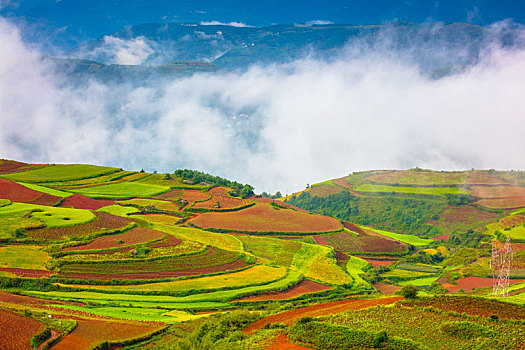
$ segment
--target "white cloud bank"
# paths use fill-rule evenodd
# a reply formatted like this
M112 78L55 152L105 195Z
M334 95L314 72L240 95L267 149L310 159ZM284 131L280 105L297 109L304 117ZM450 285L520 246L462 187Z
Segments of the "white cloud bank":
M153 82L149 87L133 88L126 85L104 85L92 82L78 88L51 73L36 53L21 42L16 28L0 20L0 43L3 53L0 57L0 157L35 162L85 162L135 169L170 171L182 167L198 169L255 185L258 192L280 190L287 193L301 189L309 183L345 175L353 171L378 168L406 168L416 166L438 169L488 168L523 169L525 145L525 51L494 49L475 66L462 73L431 81L414 67L383 56L371 54L358 58L343 57L330 63L313 60L302 60L286 66L254 67L244 73L197 75L158 86Z
M212 21L204 21L200 22L200 25L207 26L215 26L219 25L223 26L242 27L253 27L242 22L238 22L234 21L230 22L227 23L214 20Z
M88 52L82 52L83 57L94 60L98 60L112 64L127 65L139 65L146 61L150 55L154 53L154 49L147 43L146 39L142 36L127 40L108 35L103 37L103 42L93 50Z

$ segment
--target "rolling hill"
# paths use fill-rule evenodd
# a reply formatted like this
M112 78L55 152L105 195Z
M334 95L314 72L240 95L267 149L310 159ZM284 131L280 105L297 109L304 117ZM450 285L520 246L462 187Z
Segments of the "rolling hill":
M519 172L480 171L438 172L419 169L361 172L313 186L299 194L277 200L255 195L250 186L196 171L179 170L169 174L156 174L90 165L29 164L0 159L0 313L3 332L0 341L1 348L26 348L43 343L45 348L83 349L117 347L129 349L168 348L282 347L294 342L310 347L377 347L378 342L410 349L439 348L448 341L459 347L472 347L480 336L487 347L495 348L504 343L520 348L524 339L512 335L523 330L523 318L525 238L523 234L523 174ZM509 234L515 254L511 271L511 296L502 300L491 298L491 274L487 256L491 239L503 239ZM415 299L389 295L409 285L417 286L421 295ZM428 323L428 331L416 332L403 321ZM340 334L342 338L315 336L322 333ZM377 327L387 330L388 336L378 334Z

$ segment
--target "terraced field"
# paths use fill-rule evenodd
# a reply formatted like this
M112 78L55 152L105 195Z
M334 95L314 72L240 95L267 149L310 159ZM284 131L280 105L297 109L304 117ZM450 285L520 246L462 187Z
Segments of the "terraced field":
M119 171L119 169L113 168L90 165L77 165L53 165L42 168L9 174L0 176L16 181L31 183L41 183L60 182L92 178L113 173Z
M150 197L170 190L170 187L132 182L122 182L119 183L83 188L74 189L71 191L88 197L95 198L125 199L135 197Z
M309 214L304 213L289 209L282 209L273 207L269 204L259 203L254 206L240 211L221 213L206 213L200 214L197 218L190 220L194 225L206 229L221 229L233 231L269 232L304 233L311 233L337 231L342 229L342 226L338 220L332 218Z

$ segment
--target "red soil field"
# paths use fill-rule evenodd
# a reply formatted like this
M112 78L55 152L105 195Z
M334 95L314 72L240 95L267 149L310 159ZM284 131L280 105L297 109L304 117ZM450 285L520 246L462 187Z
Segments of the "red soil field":
M65 198L60 205L62 207L72 207L78 209L84 209L95 210L101 208L105 206L113 205L117 204L111 200L97 200L78 194L73 194L73 195Z
M13 181L5 179L0 179L0 198L4 199L8 199L14 202L19 202L35 204L52 206L60 201L61 197L54 196L44 193L30 189L24 186L20 185Z
M290 342L288 339L286 334L282 334L275 338L275 339L267 348L266 346L266 350L304 350L313 349L307 347L295 344Z
M33 165L25 163L9 160L0 159L0 174L5 174L18 172L30 170L35 168L36 167L42 167L38 165Z
M342 232L324 235L322 236L327 243L338 251L355 253L362 252L376 253L379 255L384 252L402 252L406 250L407 246L406 244L381 235L370 230L362 229L351 223L343 222L344 227L354 232L359 233L359 237L347 232Z
M502 219L498 221L505 226L503 227L514 227L519 225L525 222L525 215L520 214L516 214L509 217L502 218Z
M178 245L183 241L172 235L167 235L167 239L164 241L157 243L149 245L150 248L160 248L165 247L176 246Z
M484 199L476 202L476 204L489 208L496 209L516 209L525 207L525 197L510 197L508 198Z
M85 224L67 227L54 228L32 229L27 231L27 235L33 238L56 239L62 239L65 237L77 237L91 234L94 232L99 232L103 229L108 231L125 227L132 222L130 219L116 216L101 212L93 212L96 216L95 220L93 220Z
M344 177L332 180L333 183L340 186L347 188L353 195L358 196L362 196L361 194L353 189L352 188L350 184L348 184L347 180L346 182L347 176Z
M307 214L289 209L277 209L268 204L258 203L256 205L239 211L222 213L218 212L200 214L199 216L191 220L192 223L203 228L210 228L225 229L237 231L251 231L255 232L259 231L264 232L272 231L277 232L298 232L307 233L336 231L341 229L341 223L336 219L319 215Z
M132 230L122 234L111 235L98 237L90 243L78 246L64 248L63 251L79 251L83 250L106 249L118 247L124 247L137 244L145 243L151 241L160 239L164 237L164 233L158 231L137 227L132 229ZM118 241L122 241L122 243L118 243Z
M217 187L215 187L209 190L208 193L212 195L225 196L229 196L229 193L230 189L225 187L219 186Z
M76 328L56 344L53 349L77 350L90 349L106 341L112 342L131 339L141 337L152 333L164 327L164 325L152 325L130 321L111 321L78 319Z
M168 278L186 276L193 276L205 274L224 272L237 270L246 267L247 265L241 258L230 263L203 268L181 270L179 271L151 272L124 274L113 274L109 273L105 274L81 273L76 273L62 274L62 277L76 279L86 279L109 280L115 279L138 280L147 280Z
M313 236L313 237L317 244L324 245L329 245L322 236Z
M368 262L375 268L381 266L389 266L397 262L397 260L387 259L379 259L364 257L361 258L365 260Z
M475 171L468 174L466 181L467 184L486 184L490 185L495 184L508 184L508 183L489 174L484 172Z
M43 324L31 318L20 315L6 310L0 309L0 349L13 350L24 349L31 349L30 341L33 336L41 332L45 327Z
M441 229L441 231L450 233L457 230L462 231L469 229L479 229L483 228L489 223L497 221L501 214L495 213L480 209L470 205L460 206L461 207L449 206L440 214L439 220L431 220L426 223Z
M307 280L303 280L298 284L294 287L289 290L283 292L275 293L267 293L259 295L243 298L235 301L250 302L260 301L275 300L283 300L295 298L302 295L310 293L314 293L332 289L334 288L327 286L311 281Z
M176 199L182 197L184 194L184 190L182 189L173 189L169 191L155 196L152 198L161 199Z
M203 202L198 202L192 207L195 208L214 209L218 201L220 204L219 209L232 209L242 207L254 202L249 200L219 195L212 195L211 199Z
M511 319L521 320L525 319L525 308L521 308L511 304L496 300L483 298L456 296L446 296L441 296L418 298L414 300L407 300L403 302L403 305L408 306L419 306L423 307L430 306L446 311L452 311L460 313L464 312L469 315L488 317L491 315L498 315L500 319Z
M449 235L445 234L441 235L437 236L431 238L434 240L437 241L446 241L444 242L448 241Z
M189 202L202 201L208 200L209 199L211 195L207 193L204 193L199 190L184 190L184 194L181 198Z
M0 268L0 272L5 272L15 274L20 277L35 278L48 277L52 274L54 273L54 272L43 270L30 269L12 268Z
M373 285L381 294L385 295L389 295L393 294L398 291L402 289L402 287L398 286L389 285L384 283L378 282L380 283L374 283Z
M525 187L517 186L508 185L504 186L471 186L470 194L476 197L483 198L496 198L519 197L525 197Z
M262 328L267 324L276 323L278 322L290 325L297 320L303 317L316 317L340 313L351 310L356 310L363 309L380 305L390 305L402 299L399 295L395 297L388 297L376 299L351 299L336 301L314 305L287 311L277 314L265 317L257 320L243 329L243 333L251 333Z
M311 195L320 197L324 197L344 191L341 187L333 186L325 184L321 184L323 185L314 186L310 188L307 192Z
M0 302L19 304L28 305L36 305L59 304L79 304L77 303L70 303L62 301L56 301L40 299L26 296L11 294L1 291L0 292Z
M453 293L458 292L461 288L465 291L470 291L475 288L492 287L493 283L493 278L475 277L466 277L461 279L457 280L457 284L456 286L448 284L447 285L443 284L443 285L448 291ZM525 279L510 279L509 281L511 284L523 282L525 281Z
M306 213L311 213L308 211L303 209L281 201L259 196L254 196L247 198L254 201L257 203L274 203L280 206L281 206L298 211Z

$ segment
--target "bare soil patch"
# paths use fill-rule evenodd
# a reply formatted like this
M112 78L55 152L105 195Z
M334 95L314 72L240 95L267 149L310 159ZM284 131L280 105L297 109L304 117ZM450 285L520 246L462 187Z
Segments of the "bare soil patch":
M314 293L323 291L333 289L332 287L321 284L311 281L307 280L303 280L298 284L294 287L289 290L283 292L275 293L267 293L259 295L243 298L235 301L240 301L253 302L258 301L277 300L281 300L292 299L302 295L310 293Z
M61 202L60 206L65 207L72 207L78 209L84 209L95 210L107 206L117 204L111 200L98 200L94 199L78 194L74 194L71 196L67 197Z

